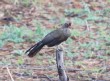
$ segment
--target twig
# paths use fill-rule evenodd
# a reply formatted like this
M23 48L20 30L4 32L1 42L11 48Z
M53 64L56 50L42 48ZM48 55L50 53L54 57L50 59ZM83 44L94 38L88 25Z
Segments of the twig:
M86 29L89 31L90 31L90 26L89 28L88 22L89 21L85 20L86 25Z
M7 65L6 67L7 71L11 79L11 81L15 81L14 80L10 71Z

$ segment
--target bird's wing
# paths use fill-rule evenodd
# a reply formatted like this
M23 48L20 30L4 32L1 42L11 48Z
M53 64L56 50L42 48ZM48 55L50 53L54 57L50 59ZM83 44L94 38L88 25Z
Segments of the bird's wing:
M47 44L51 42L56 39L59 39L61 36L61 31L60 30L57 30L53 31L46 35L42 41L44 44Z

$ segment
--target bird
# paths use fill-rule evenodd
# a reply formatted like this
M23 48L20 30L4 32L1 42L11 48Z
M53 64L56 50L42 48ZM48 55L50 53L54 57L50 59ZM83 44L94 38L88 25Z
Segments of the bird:
M61 28L59 28L55 30L54 30L46 35L43 39L28 49L25 53L30 57L34 57L45 45L49 47L52 47L60 44L68 39L71 35L70 29L71 25L71 22L69 21L65 23L64 23Z

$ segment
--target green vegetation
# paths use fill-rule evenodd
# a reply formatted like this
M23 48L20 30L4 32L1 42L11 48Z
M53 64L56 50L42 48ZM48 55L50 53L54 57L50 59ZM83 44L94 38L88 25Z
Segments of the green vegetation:
M89 57L95 56L94 55L96 50L97 51L102 49L106 49L106 51L110 50L105 48L107 47L106 46L105 44L110 42L110 38L109 34L110 34L108 30L106 30L105 24L108 24L106 23L102 24L102 22L100 26L100 23L96 23L97 28L97 32L93 32L93 31L90 32L86 30L81 32L80 31L79 29L74 29L71 31L72 35L72 36L82 38L84 37L85 39L88 34L89 36L89 41L83 43L77 42L78 44L78 46L73 45L72 47L71 44L72 44L74 40L70 39L67 40L66 43L69 44L70 47L68 51L66 52L68 53L67 55L68 57L72 57L76 54L73 54L71 51L77 47L76 49L78 50L83 49L84 51L83 55L88 58ZM41 28L43 27L42 24L36 21L33 21L34 24L35 22L36 30L34 32L25 26L23 26L19 28L13 25L8 26L4 26L5 30L3 34L0 37L0 46L2 46L5 44L3 43L9 42L20 43L26 41L34 41L34 42L38 41L48 33L52 30L48 29L50 30L46 30L46 28ZM88 17L84 19L84 20L78 17L74 18L73 21L75 23L79 25L84 25L85 23L85 21L92 21L96 22L95 21L103 18L96 16L96 13L100 12L101 13L102 11L93 12L89 13L89 12L90 11L86 12L88 10L80 10L74 9L69 11L67 12L69 12L73 11L78 13L83 11L83 12L85 11L87 16ZM61 20L61 23L64 23L65 19ZM105 13L108 14L107 11L109 12L109 10L105 10ZM88 23L87 23L90 28L92 26ZM101 57L100 55L99 57ZM103 27L100 27L101 26Z
M55 52L53 48L44 48L37 56L37 58L32 58L35 60L32 60L28 59L30 62L27 62L27 59L23 57L24 51L27 49L36 42L39 41L46 35L51 31L55 29L56 25L61 24L63 24L67 19L71 20L72 24L71 37L66 42L65 40L64 48L65 54L64 58L66 59L65 62L65 66L68 67L75 67L75 68L83 70L83 72L78 73L76 72L78 80L78 81L83 79L81 79L82 74L84 78L85 78L87 74L87 77L95 76L96 79L98 76L105 77L102 75L106 75L106 69L108 69L109 62L110 56L110 8L106 8L105 5L106 7L105 3L102 7L99 7L102 9L91 9L91 4L93 7L93 4L86 3L84 0L80 0L83 2L79 3L84 5L80 8L76 6L75 8L71 7L71 8L66 7L68 3L65 2L63 5L63 2L62 2L58 4L53 0L48 3L49 0L47 0L46 4L43 4L44 0L9 0L12 5L15 4L13 5L19 8L12 9L12 12L17 15L19 21L15 23L23 23L23 25L19 27L15 27L17 26L11 24L6 26L6 25L1 27L5 29L3 29L2 34L0 31L0 48L3 48L1 47L10 43L14 43L14 46L12 46L11 50L8 51L11 55L7 56L7 58L0 62L1 65L9 65L14 64L12 60L9 59L16 59L16 63L18 66L21 65L25 64L25 60L26 60L27 64L31 64L32 61L33 65L31 66L34 66L34 64L38 66L42 66L44 67L50 65L54 65L55 63L55 56L51 55ZM77 14L78 14L78 16L72 17L66 17L64 16L70 13ZM34 74L35 71L30 72L26 71L27 74ZM99 5L96 3L99 1L96 1L94 5L95 6ZM107 0L108 3L110 3L110 0ZM13 15L10 11L9 14ZM81 74L82 73L81 77L79 74ZM7 9L7 11L9 10L11 9ZM50 75L54 77L56 76ZM74 0L77 1L79 0ZM66 8L61 8L64 7ZM49 49L48 51L46 50ZM44 53L46 54L41 54ZM7 54L7 50L6 53Z
M19 28L12 25L8 26L4 26L5 28L5 29L1 36L0 37L1 42L5 43L3 42L7 43L5 42L13 42L18 43L26 41L25 39L24 39L27 35L29 39L27 40L31 39L33 31L32 33L32 30L27 29L29 28L23 27Z
M37 38L35 38L35 41L39 41L46 35L51 31L53 31L51 29L47 29L42 26L42 24L36 21L34 21L35 25L36 28L35 33L37 36ZM45 30L46 30L46 31L45 32Z
M107 27L108 29L110 25L110 24L105 21L107 23L101 23L103 22L96 23L96 21L106 20L105 19L105 14L108 18L108 14L110 13L110 9L101 10L95 11L90 11L86 5L84 9L72 9L64 11L67 13L75 12L73 13L78 13L79 15L79 16L73 19L73 22L78 25L81 25L83 29L85 24L89 29L89 30L80 31L79 29L74 29L70 32L72 32L72 36L77 37L79 39L83 38L86 42L77 42L78 44L79 45L74 45L74 42L71 48L73 47L73 49L69 50L69 51L67 56L72 57L70 56L74 56L73 53L69 53L70 52L75 49L74 47L76 47L76 49L78 48L77 52L78 51L79 53L82 53L84 57L88 58L92 57L96 57L104 59L108 56L105 55L107 50L108 52L109 50L105 44L108 42L110 42L110 36L109 29L107 31ZM97 52L102 50L105 56L99 55L97 57ZM95 26L97 27L94 29L98 30L94 32L94 30L92 28L91 21L93 25L94 23L94 27ZM67 40L67 42L69 45L70 47L71 45L71 44L74 40L73 41ZM83 19L80 17L84 15L86 15L86 18L83 18ZM83 50L83 53L82 52L79 52L80 50ZM86 41L86 37L89 40L87 41ZM101 14L103 16L97 16ZM89 39L88 37L89 35ZM77 55L79 55L78 53Z

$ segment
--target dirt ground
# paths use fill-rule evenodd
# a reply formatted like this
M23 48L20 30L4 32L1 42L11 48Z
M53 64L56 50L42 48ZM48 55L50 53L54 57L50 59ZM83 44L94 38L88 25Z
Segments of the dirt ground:
M26 6L22 4L15 4L5 0L1 0L0 5L0 35L2 35L5 31L5 29L4 25L6 25L13 24L17 27L20 28L23 26L25 26L29 29L35 32L36 26L35 22L37 21L38 22L42 23L42 28L51 29L55 29L53 28L59 27L59 22L68 19L72 20L75 17L71 17L77 14L75 14L69 15L65 13L66 10L70 10L74 8L78 9L82 9L86 6L82 3L83 1L88 4L90 9L93 11L102 10L108 8L110 8L110 1L108 0L58 0L45 0L45 2L42 0L35 4L28 6ZM58 75L56 66L55 55L55 47L49 48L48 47L44 47L36 57L32 58L30 58L26 55L24 53L28 48L34 44L35 44L35 42L23 41L25 42L16 43L9 41L8 40L0 49L0 81L50 81L58 81ZM65 62L65 66L67 74L69 78L69 81L110 81L110 61L109 56L110 54L106 55L105 56L109 59L103 59L97 58L94 56L90 58L84 58L82 54L86 49L80 49L80 53L78 49L74 49L73 51L81 54L77 55L79 56L72 57L68 57L65 51L65 57L64 55ZM91 40L90 36L88 35L87 35L84 37L71 36L72 42L73 40L72 45L69 45L64 43L64 47L67 48L72 46L76 46L77 48L78 42L83 43ZM87 25L80 25L73 23L72 25L72 29L77 29L81 32L85 30L88 30L86 26ZM17 18L17 21L13 22L9 21L5 21L1 20L5 17L10 17ZM92 27L91 31L96 34L97 29L98 25L97 27L94 23L91 23ZM104 50L99 50L101 51L96 51L95 54L102 55L103 55ZM82 19L88 16L86 15L80 17L82 18ZM98 21L94 21L97 22L104 22L100 20ZM108 46L107 49L110 49ZM109 27L108 30L109 32Z

